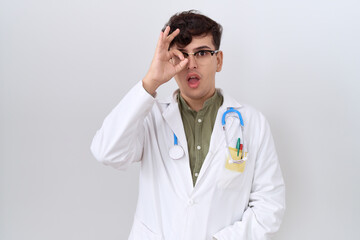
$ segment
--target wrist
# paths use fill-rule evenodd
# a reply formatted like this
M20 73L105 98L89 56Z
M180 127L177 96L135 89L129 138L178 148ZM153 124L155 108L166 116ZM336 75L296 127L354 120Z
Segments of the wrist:
M142 80L142 82L143 88L151 95L154 97L156 95L156 91L159 86L156 83L156 82L146 77Z

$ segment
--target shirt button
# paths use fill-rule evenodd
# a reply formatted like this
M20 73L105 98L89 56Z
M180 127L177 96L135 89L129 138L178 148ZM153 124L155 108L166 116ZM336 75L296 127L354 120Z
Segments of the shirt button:
M198 119L198 123L201 123L202 121L202 119Z
M199 174L197 173L195 173L195 177L198 177Z
M201 148L201 146L197 146L197 149L200 150Z
M188 202L189 205L193 205L194 203L193 199L190 199Z

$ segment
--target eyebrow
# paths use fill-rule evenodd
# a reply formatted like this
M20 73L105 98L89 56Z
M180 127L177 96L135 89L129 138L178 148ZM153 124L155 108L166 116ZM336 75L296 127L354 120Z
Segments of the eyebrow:
M195 52L199 50L206 49L211 49L209 46L205 45L197 47L196 48L192 50ZM186 52L185 49L179 48L178 50L182 52Z

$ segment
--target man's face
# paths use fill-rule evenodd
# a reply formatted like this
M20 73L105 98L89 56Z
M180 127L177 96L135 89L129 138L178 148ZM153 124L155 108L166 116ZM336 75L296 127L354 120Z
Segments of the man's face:
M174 77L180 89L181 95L188 103L200 101L205 101L213 95L215 91L215 73L221 71L223 59L223 55L221 51L211 56L205 61L198 59L193 55L188 56L189 61L186 67ZM201 50L210 50L214 51L215 47L212 41L212 36L209 34L205 36L193 37L192 42L185 47L181 48L175 44L172 48L175 48L179 50L184 53L195 53Z

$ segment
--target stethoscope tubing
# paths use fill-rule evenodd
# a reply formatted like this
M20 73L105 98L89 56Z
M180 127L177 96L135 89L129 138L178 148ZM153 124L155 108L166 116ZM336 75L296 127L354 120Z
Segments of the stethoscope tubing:
M241 113L237 110L235 110L235 109L231 107L231 109L230 107L227 111L226 110L222 116L222 126L225 126L226 124L226 116L227 114L232 112L237 114L239 118L240 122L240 124L243 128L244 127L244 123Z
M175 133L173 133L174 137L174 145L178 145L178 139Z

